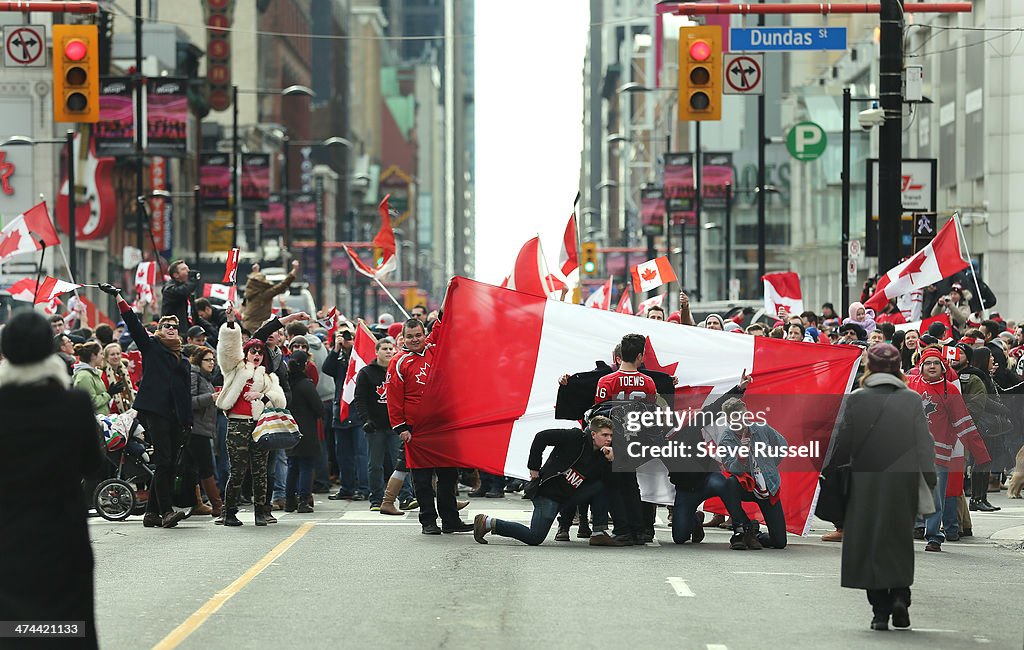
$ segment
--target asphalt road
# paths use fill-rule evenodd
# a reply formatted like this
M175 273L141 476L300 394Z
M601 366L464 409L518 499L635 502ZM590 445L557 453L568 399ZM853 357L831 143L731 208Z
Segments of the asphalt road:
M280 524L256 528L250 512L241 513L244 527L227 529L191 519L171 530L144 529L139 518L117 523L92 519L98 626L102 648L178 647L189 648L363 648L401 645L414 648L663 647L721 650L728 648L1021 648L1024 644L1024 619L1019 615L1024 579L1024 502L1007 500L1004 493L991 496L1002 512L974 515L974 538L971 542L946 543L942 554L925 553L919 541L911 617L914 631L870 632L870 609L863 592L839 588L840 545L817 540L829 527L821 521L808 538L791 537L786 550L730 551L727 531L710 529L703 544L674 546L660 510L657 536L663 544L629 548L590 548L584 540L548 542L537 548L490 536L488 546L476 545L471 534L423 536L413 516L398 518L367 512L368 504L317 500L315 515L277 514ZM494 513L502 518L528 521L530 503L512 495L505 499L477 499L462 513L468 522L478 512Z

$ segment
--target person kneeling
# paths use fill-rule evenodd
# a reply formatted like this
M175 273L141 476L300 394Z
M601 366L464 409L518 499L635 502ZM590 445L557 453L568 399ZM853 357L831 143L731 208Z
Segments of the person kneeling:
M613 454L612 441L614 424L610 419L602 416L591 417L587 429L551 429L537 433L532 444L527 465L535 487L531 490L534 509L530 527L480 514L474 519L474 537L480 544L487 544L485 536L489 533L516 539L530 545L539 545L545 540L556 517L564 506L591 502L595 529L607 528L608 497L605 483L611 479ZM591 536L589 544L596 546L624 546L605 532ZM547 461L541 466L542 455L547 447L553 448Z

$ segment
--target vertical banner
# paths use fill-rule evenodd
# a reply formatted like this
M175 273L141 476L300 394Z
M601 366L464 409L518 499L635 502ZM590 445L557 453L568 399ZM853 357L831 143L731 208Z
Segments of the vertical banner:
M92 126L92 134L96 157L106 157L131 155L135 153L135 133L133 84L129 78L113 77L105 77L100 80L99 91L100 115L99 121Z
M256 210L267 210L270 196L270 154L262 153L243 153L241 157L241 200L244 207Z
M150 214L151 230L154 246L161 255L169 255L172 247L172 223L171 218L172 202L162 197L150 197ZM149 171L150 175L150 190L168 190L168 167L166 158L159 156L155 156L150 159Z
M230 165L231 155L226 153L201 153L200 158L200 190L202 203L205 208L214 209L224 209L230 207L231 173Z
M692 225L696 223L696 217L693 204L694 194L694 156L690 153L670 153L665 155L663 175L663 193L668 202L668 211L672 220L670 225L677 225L681 223Z
M188 102L186 91L187 80L161 77L147 80L146 113L147 129L145 147L150 155L173 157L183 157L187 150L187 136Z
M206 49L207 67L207 81L209 85L209 100L211 109L217 111L226 111L231 105L232 100L231 77L231 27L233 19L235 0L201 0L204 13L204 21L207 27L207 45Z
M643 231L645 236L659 236L663 234L665 217L666 213L664 196L661 188L646 188L641 190L641 215Z
M735 185L732 153L721 153L705 152L703 156L702 179L702 209L717 209L724 210L726 206L726 185Z

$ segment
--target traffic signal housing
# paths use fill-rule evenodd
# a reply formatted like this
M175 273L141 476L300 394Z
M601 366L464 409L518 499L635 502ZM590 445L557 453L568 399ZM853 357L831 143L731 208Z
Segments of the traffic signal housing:
M54 121L69 123L94 123L99 121L98 29L96 25L69 25L57 24L52 26L53 46L53 77Z
M598 269L597 260L597 245L593 242L582 242L580 249L580 268L583 275L592 276L596 274Z
M721 27L717 25L689 26L680 28L679 51L679 121L717 121L721 119L722 99L722 34Z

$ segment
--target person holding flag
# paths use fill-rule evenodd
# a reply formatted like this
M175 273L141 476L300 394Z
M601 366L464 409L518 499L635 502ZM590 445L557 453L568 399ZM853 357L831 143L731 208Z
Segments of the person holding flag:
M199 272L191 270L185 260L179 260L172 261L168 268L170 279L163 287L162 292L161 316L175 316L183 332L191 325L199 324L193 301L200 278Z

